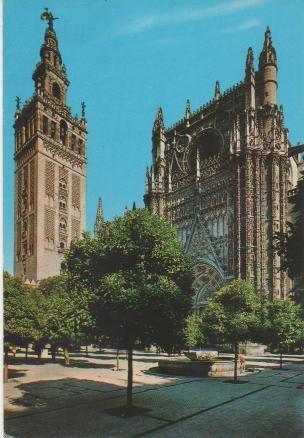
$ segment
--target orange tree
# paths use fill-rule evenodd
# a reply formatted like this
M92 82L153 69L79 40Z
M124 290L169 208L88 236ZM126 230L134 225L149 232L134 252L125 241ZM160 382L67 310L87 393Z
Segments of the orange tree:
M276 299L268 303L268 308L265 335L265 343L273 349L278 351L280 355L280 369L282 369L282 356L284 352L289 352L290 348L298 344L303 344L304 338L304 322L301 316L301 307L289 299L283 300Z
M235 280L214 294L213 298L209 300L202 314L202 330L209 340L217 344L230 343L234 348L234 382L237 383L237 369L239 345L240 342L259 340L264 330L263 322L261 318L262 311L261 300L262 295L258 292L248 283L242 280Z
M190 313L192 297L192 277L189 260L175 236L175 232L169 223L143 209L137 209L109 222L104 223L96 239L86 232L83 239L73 242L65 260L64 267L74 284L79 284L93 291L95 297L91 302L91 310L94 315L100 334L110 337L113 343L123 345L128 351L128 368L127 413L132 406L133 352L135 345L148 346L154 344L169 351L180 344L185 318Z

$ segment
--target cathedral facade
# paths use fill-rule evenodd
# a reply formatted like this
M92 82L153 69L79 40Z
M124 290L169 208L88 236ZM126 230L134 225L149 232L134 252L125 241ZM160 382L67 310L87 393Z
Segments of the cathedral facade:
M152 133L152 167L147 169L145 204L153 213L168 219L177 229L177 235L187 252L193 255L193 268L195 276L195 289L194 308L199 309L210 295L228 281L235 278L247 279L257 288L267 291L270 297L285 298L290 290L290 281L285 273L280 270L280 258L273 249L273 239L276 232L285 232L288 212L288 194L297 183L299 176L299 158L290 157L291 144L288 139L288 131L285 126L283 108L277 105L277 58L269 28L267 28L257 71L254 67L253 51L249 47L246 60L244 80L221 94L219 83L216 82L214 99L192 112L188 100L186 106L185 117L170 128L164 126L162 108L158 110Z
M49 22L40 51L40 60L36 66L33 75L36 91L22 107L18 97L14 123L15 135L15 223L14 274L33 284L48 276L59 274L63 256L73 237L79 236L85 228L86 188L86 131L85 103L82 104L82 118L73 117L67 103L67 94L69 83L65 66L62 61L56 34L53 27L54 16L47 11L40 17Z

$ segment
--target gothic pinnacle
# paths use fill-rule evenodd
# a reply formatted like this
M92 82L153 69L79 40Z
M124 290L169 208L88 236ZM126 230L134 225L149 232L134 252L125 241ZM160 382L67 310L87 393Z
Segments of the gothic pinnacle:
M187 99L186 104L186 109L185 114L186 118L189 118L190 116L191 111L190 106L190 101L191 100Z
M85 118L85 113L86 105L84 101L82 103L81 101L82 114L82 118Z
M96 236L99 232L103 223L103 209L102 200L100 196L98 200L98 205L94 227L94 235Z
M273 47L271 33L269 26L267 26L265 33L263 48L259 59L259 69L261 69L264 65L269 64L277 65L276 64L276 60L277 62L275 48Z
M162 109L160 106L157 110L156 117L153 126L153 134L160 130L164 128L163 119L163 114Z
M220 85L218 79L215 84L215 92L214 97L217 101L219 98L221 93L220 92Z
M16 110L18 111L20 110L21 98L17 96L16 95L16 100L15 98L16 104Z
M246 65L246 69L250 69L253 68L253 64L254 60L253 50L252 47L249 47L247 52Z
M157 111L156 119L158 122L163 123L163 116L162 107L159 107Z
M249 47L247 53L246 59L245 78L248 81L254 80L254 57L252 47Z

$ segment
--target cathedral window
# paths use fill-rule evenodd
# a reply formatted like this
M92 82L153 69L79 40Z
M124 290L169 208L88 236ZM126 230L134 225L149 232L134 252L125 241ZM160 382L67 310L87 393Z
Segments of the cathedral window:
M60 123L60 140L61 140L63 145L66 145L67 139L67 126L66 122L62 120Z
M52 86L52 92L53 96L60 100L61 96L60 88L58 84L55 81Z
M45 116L43 116L43 124L42 129L44 134L48 135L48 118Z
M64 249L65 247L65 243L64 242L60 242L60 249Z
M51 124L51 138L55 139L56 135L56 123L52 121Z

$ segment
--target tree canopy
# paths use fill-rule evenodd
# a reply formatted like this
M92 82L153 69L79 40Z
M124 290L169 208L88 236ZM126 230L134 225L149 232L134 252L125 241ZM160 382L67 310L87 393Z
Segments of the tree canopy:
M248 282L241 280L235 280L215 293L213 298L208 301L207 305L202 314L202 330L211 342L218 344L228 343L234 345L235 359L235 369L234 373L235 383L237 380L237 370L238 348L240 342L254 340L259 330L260 322L261 295Z
M145 210L137 209L102 225L95 239L88 233L80 240L72 242L70 250L65 259L64 268L75 287L82 286L92 291L93 297L90 308L96 320L96 325L100 335L106 335L117 345L125 346L128 350L128 381L127 406L131 406L132 394L132 357L134 346L138 343L142 346L155 344L169 351L180 343L183 330L184 319L190 311L192 300L192 276L189 259L183 251L170 224Z
M145 210L137 209L101 226L97 239L86 233L83 239L73 242L65 261L65 269L75 284L82 284L94 291L95 299L92 308L99 322L100 329L104 334L116 337L118 342L125 344L138 340L143 346L153 342L164 347L178 341L176 334L182 332L181 323L191 308L192 296L192 277L189 260L183 251L170 224Z
M44 297L37 289L24 285L21 279L12 276L8 273L4 271L4 340L7 345L11 344L16 345L25 345L30 342L41 341L43 337L43 319L45 304Z
M45 336L50 344L55 348L59 346L64 349L66 365L69 363L68 350L74 344L83 342L86 337L92 338L94 327L94 320L89 309L89 299L90 295L86 289L82 287L75 288L69 281L67 275L59 275L43 279L39 285L39 289L45 298L46 305L44 321L44 328Z
M283 300L277 299L268 303L268 315L265 336L265 341L272 349L277 350L282 354L284 352L288 352L293 345L304 341L304 322L301 317L301 307L289 299ZM281 365L282 367L282 360Z

